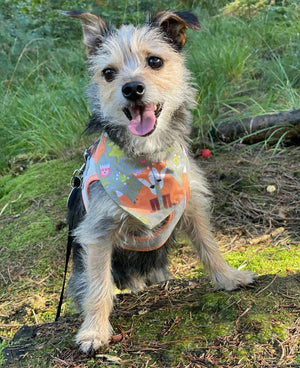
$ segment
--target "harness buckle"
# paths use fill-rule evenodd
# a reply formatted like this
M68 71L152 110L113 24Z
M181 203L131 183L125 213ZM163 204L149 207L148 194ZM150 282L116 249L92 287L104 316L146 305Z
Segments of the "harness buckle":
M82 182L82 178L78 176L74 175L74 177L73 175L70 181L70 185L72 189L81 187Z
M84 151L84 159L85 161L82 166L78 169L74 170L72 177L70 181L70 185L72 189L81 187L82 183L82 176L85 169L87 160L90 155L90 148L89 148Z
M72 189L81 187L82 181L82 176L86 163L85 163L80 167L82 168L74 170L73 174L70 181L70 185Z

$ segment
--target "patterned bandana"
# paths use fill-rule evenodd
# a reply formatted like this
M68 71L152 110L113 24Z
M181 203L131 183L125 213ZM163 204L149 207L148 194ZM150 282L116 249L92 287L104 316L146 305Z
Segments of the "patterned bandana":
M188 158L183 148L177 143L166 150L163 161L153 162L148 159L146 155L135 158L128 158L119 146L112 142L105 132L92 148L90 157L88 158L85 171L83 175L83 180L82 193L85 207L87 211L89 206L88 189L91 182L99 180L112 200L125 211L136 218L144 224L147 228L152 229L165 221L168 226L173 228L168 230L169 236L183 213L190 191L187 173ZM149 244L141 247L153 248L153 244ZM168 239L160 239L160 240L165 242ZM161 229L166 229L165 224Z

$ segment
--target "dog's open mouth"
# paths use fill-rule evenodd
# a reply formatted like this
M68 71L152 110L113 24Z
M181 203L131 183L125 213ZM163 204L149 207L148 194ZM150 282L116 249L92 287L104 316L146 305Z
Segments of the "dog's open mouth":
M130 121L128 127L131 133L137 136L146 136L151 134L155 130L156 126L157 120L162 110L162 104L148 104L146 105L137 105L129 106L123 109L123 111L127 117Z

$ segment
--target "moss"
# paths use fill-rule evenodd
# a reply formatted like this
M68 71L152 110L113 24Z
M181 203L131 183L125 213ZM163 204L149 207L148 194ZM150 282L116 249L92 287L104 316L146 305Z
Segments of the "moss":
M56 358L64 360L70 364L74 362L79 366L92 368L101 367L115 367L113 357L121 359L121 366L136 366L169 367L188 366L191 362L209 367L224 366L262 367L262 364L272 364L279 361L282 353L279 345L287 341L297 317L297 306L288 305L289 300L287 292L297 292L298 283L295 277L277 278L270 276L259 277L257 285L249 290L241 290L235 293L213 292L205 280L194 280L192 285L187 281L175 280L169 283L168 288L164 285L154 287L139 295L122 294L111 319L116 334L123 332L123 340L119 343L103 347L94 358L74 354L74 334L82 320L74 317L63 319L58 323L37 326L35 336L31 341L27 359L12 365L13 367L52 366ZM36 299L35 304L39 306L40 300ZM44 362L39 361L43 356ZM69 357L76 357L74 361Z
M35 240L41 241L47 237L54 236L55 232L55 223L52 218L47 215L43 209L38 213L31 214L29 215L25 215L19 220L17 224L14 222L7 224L2 233L3 239L6 244L7 244L9 249L14 250L25 248L29 245ZM23 231L19 231L20 228ZM7 256L10 254L8 252Z
M240 247L234 251L224 253L224 257L226 260L232 267L240 269L246 269L251 271L258 275L269 274L276 274L281 276L285 276L291 273L295 273L299 270L300 256L300 246L299 242L294 242L290 241L288 246L279 244L275 246L272 244L261 244L258 246L246 246ZM188 278L202 277L205 273L202 266L192 248L190 245L189 249L184 251L188 256L183 257L180 248L175 251L171 258L171 263L176 264L176 268L180 271L175 275L179 278L185 277ZM189 267L187 268L188 263Z
M69 184L70 178L74 170L79 164L77 159L70 162L66 162L58 160L35 164L31 166L23 174L16 177L8 175L0 179L4 187L5 194L0 201L0 208L3 208L4 221L5 225L2 230L2 236L9 249L14 250L21 249L54 236L57 231L56 226L58 221L64 219L66 212L66 198L70 189Z
M291 242L289 246L281 245L279 244L275 246L273 245L261 244L261 246L253 246L241 248L233 252L225 254L225 258L231 266L237 268L242 267L260 275L265 273L270 274L277 274L283 276L291 272L296 272L299 270L300 256L300 244Z
M0 323L11 326L3 331L4 336L11 337L16 330L13 325L17 326L21 323L40 323L53 320L62 280L65 247L67 238L66 217L66 199L70 190L69 183L73 170L82 164L82 158L75 159L68 161L58 160L33 164L16 177L10 174L0 178L3 196L0 201L0 209L2 209L1 224L1 239L5 246L1 250L0 268L2 276L0 280L1 286ZM37 300L41 302L41 306L37 306Z
M261 344L267 344L268 342L273 340L284 341L287 339L287 326L281 322L281 319L279 315L267 313L257 313L251 314L245 318L243 327L252 332L252 336L248 336L247 340L250 341Z
M1 195L0 205L1 209L4 205L8 205L3 214L18 214L24 211L34 203L39 206L39 201L44 200L54 195L60 195L63 188L67 188L74 170L82 164L78 159L67 162L60 160L54 160L47 162L37 163L30 166L20 175L16 176L9 174L0 178Z

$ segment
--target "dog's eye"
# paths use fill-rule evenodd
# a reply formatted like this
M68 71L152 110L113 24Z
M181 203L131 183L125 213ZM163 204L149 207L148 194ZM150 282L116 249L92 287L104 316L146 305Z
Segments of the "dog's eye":
M112 68L107 68L103 70L102 73L104 77L107 82L110 82L114 80L116 72L116 70Z
M150 56L148 59L148 65L153 69L160 69L163 65L163 60L161 58L154 56Z

